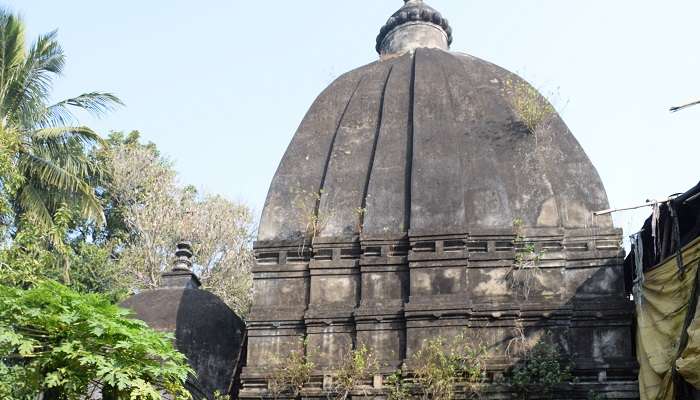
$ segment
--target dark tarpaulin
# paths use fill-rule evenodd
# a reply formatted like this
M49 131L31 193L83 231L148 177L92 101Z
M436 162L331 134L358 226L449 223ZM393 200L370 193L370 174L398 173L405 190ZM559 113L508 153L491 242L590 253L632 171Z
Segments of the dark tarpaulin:
M678 277L683 280L687 265L683 259L681 250L700 236L700 183L693 188L670 201L656 206L651 217L647 219L637 237L633 237L631 251L625 260L625 283L628 289L634 292L634 285L643 286L647 272L655 269L661 265L669 265L665 261L675 258L675 264L678 269ZM674 369L672 378L675 383L675 399L684 399L699 398L700 394L694 387L684 380ZM688 340L687 329L694 317L699 289L697 282L689 301L688 309L694 311L688 313L682 332L680 340L682 344L680 348L684 348ZM694 281L700 280L699 274ZM641 298L636 301L643 302Z
M700 183L693 188L667 203L659 204L657 214L656 223L654 223L654 215L650 216L645 222L640 233L642 245L641 260L645 272L660 264L665 260L677 254L679 250L691 242L700 235ZM632 249L625 261L627 287L631 290L635 272L635 253L637 249L633 241ZM652 225L657 225L655 233Z

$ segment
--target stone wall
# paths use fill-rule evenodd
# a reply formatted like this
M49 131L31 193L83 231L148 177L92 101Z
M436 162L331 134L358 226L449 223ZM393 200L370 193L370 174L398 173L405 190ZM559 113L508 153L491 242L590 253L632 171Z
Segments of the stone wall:
M488 372L490 380L498 380L516 361L509 353L516 338L524 335L531 344L548 332L574 362L574 372L580 387L572 386L573 394L590 384L614 398L636 398L636 366L632 345L633 306L624 287L620 230L609 228L574 229L554 228L529 228L516 236L514 229L477 231L466 234L333 240L318 238L312 244L259 242L256 246L257 265L254 271L256 295L249 325L248 362L243 374L243 398L260 398L266 391L266 379L278 359L306 344L317 368L313 382L308 386L309 395L323 387L323 377L355 346L365 344L381 360L385 373L390 373L419 350L424 340L440 336L447 338L465 333L476 342L487 345L489 354ZM524 251L537 254L536 268L520 269Z

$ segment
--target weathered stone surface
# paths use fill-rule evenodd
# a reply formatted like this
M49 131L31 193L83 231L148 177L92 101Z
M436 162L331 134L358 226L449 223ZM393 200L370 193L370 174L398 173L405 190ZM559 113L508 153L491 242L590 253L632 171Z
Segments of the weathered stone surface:
M489 377L496 378L513 365L514 338L524 334L532 344L548 332L575 362L574 373L582 383L568 388L568 398L585 398L589 386L612 398L634 398L635 363L632 351L632 305L624 290L620 230L613 228L610 217L593 218L593 212L609 207L606 194L596 170L560 117L555 112L533 134L515 111L508 85L527 85L518 76L473 56L448 52L429 37L394 35L411 24L448 33L448 29L419 12L417 18L400 14L381 32L377 49L390 49L391 56L343 75L319 96L299 127L272 182L259 229L255 275L256 298L249 326L251 338L247 367L243 375L243 398L257 398L265 393L271 355L283 355L306 340L319 369L303 398L320 398L323 378L347 350L364 343L391 369L410 359L427 338L463 334L489 345ZM527 244L541 255L536 275L526 281L514 267ZM415 49L394 52L393 39ZM428 7L420 1L409 1L405 7ZM496 387L491 398L506 398Z
M574 228L594 226L611 227L610 216L593 218L593 212L608 207L607 198L598 174L574 137L557 114L536 135L523 130L504 87L506 82L523 82L520 78L494 65L470 56L433 49L419 49L414 53L391 60L375 63L344 75L320 96L301 125L281 163L271 186L259 229L259 241L299 241L308 235L311 216L318 216L316 237L400 237L408 235L462 234L474 229L511 227L515 219L521 219L525 226Z
M380 49L380 54L384 57L391 57L415 50L417 48L435 48L445 50L449 50L448 37L441 27L430 23L412 22L401 25L386 35L382 41Z
M447 50L453 39L452 30L447 19L443 17L440 13L420 0L406 0L405 5L390 17L387 22L380 30L376 43L376 51L383 56L402 53L420 47L426 48L431 47Z
M214 392L228 393L232 388L238 360L242 355L246 328L244 323L221 299L209 292L199 289L200 283L196 275L190 271L192 253L188 243L180 243L178 247L176 263L173 270L162 275L160 289L142 291L126 300L120 305L133 311L136 317L144 321L153 329L174 334L176 348L186 356L189 364L197 374L196 380L188 379L187 386L195 398L213 398Z
M242 347L245 325L219 298L204 290L164 288L140 293L125 301L122 306L133 310L138 318L147 322L150 327L160 331L174 333L176 340L175 345L187 358L189 363L197 373L198 379L202 389L210 396L217 390L223 393L227 393L232 383L236 360Z

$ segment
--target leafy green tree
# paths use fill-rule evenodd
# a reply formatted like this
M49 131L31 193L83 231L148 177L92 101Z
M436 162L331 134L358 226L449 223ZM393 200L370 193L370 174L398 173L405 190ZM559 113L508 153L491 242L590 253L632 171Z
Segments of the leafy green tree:
M12 219L12 199L15 192L21 181L21 177L17 169L14 156L19 148L19 137L12 131L4 130L0 129L0 239L6 235L7 228L11 225Z
M102 296L80 294L55 282L44 280L25 290L0 284L0 399L37 399L40 394L56 399L75 399L99 393L108 393L115 399L139 399L160 400L162 392L178 398L189 398L184 384L192 370L188 367L184 356L176 351L172 345L173 337L153 331L140 321L129 318L129 312L119 308Z
M34 43L27 47L24 23L19 17L6 10L0 9L0 136L18 138L9 157L22 178L13 192L13 205L16 213L31 216L33 223L49 227L53 224L53 215L63 204L69 204L80 212L82 216L102 222L104 217L93 187L88 182L89 177L99 175L99 166L91 162L87 154L90 148L101 143L100 137L89 128L77 125L73 110L84 110L100 116L122 102L111 93L91 92L53 104L49 102L53 81L63 70L65 63L65 54L56 39L56 31L39 36ZM6 190L8 179L5 175L0 177L2 189Z
M71 232L73 243L87 242L114 249L116 251L136 239L136 235L130 227L125 215L126 209L130 204L124 203L121 195L114 192L124 188L116 185L115 179L121 179L123 171L119 169L124 165L115 165L114 159L116 155L125 152L133 153L143 152L149 155L149 161L174 176L171 163L162 158L155 144L151 142L145 144L141 143L141 135L139 131L132 131L127 134L120 132L112 132L104 142L104 146L93 148L89 155L91 162L101 166L100 170L105 173L96 176L92 176L89 183L96 188L96 194L104 211L105 223L101 225L90 219L80 218ZM151 188L140 181L126 189L137 192L128 199L134 203L143 204Z
M196 269L205 288L220 296L238 315L245 316L250 306L252 282L250 270L253 262L252 245L253 232L252 213L248 207L215 195L201 195L194 188L180 186L171 162L161 156L154 143L141 144L139 133L134 131L128 134L114 133L107 139L104 147L93 149L90 156L94 163L102 165L105 174L94 180L98 199L105 212L106 224L100 224L85 218L69 204L62 205L52 214L53 225L49 227L34 223L25 215L20 221L22 227L14 236L11 246L0 252L0 262L29 270L24 274L57 280L79 292L104 293L117 302L136 290L156 288L160 283L160 274L170 266L173 248L179 240L186 239L194 243Z
M53 32L43 35L27 47L24 23L10 12L0 9L0 235L0 399L73 399L99 392L115 399L159 399L166 393L177 398L188 397L183 385L190 371L183 356L174 350L171 336L160 335L112 304L131 290L154 285L177 239L192 238L202 258L197 267L206 285L228 296L226 300L239 310L246 310L250 294L250 213L247 208L214 196L201 196L192 189L175 185L176 173L152 145L140 145L138 134L114 135L106 142L90 129L79 125L73 111L86 111L99 116L123 103L110 93L91 92L53 104L49 102L52 85L65 66L65 56ZM128 186L128 174L142 174L146 177ZM137 161L135 170L129 163Z
M31 223L23 223L23 227L15 236L10 246L0 252L0 281L13 287L26 287L45 279L50 279L64 282L77 291L84 293L103 293L117 303L129 294L131 281L125 277L109 248L90 242L71 239L67 231L73 217L69 209L64 207L58 210L54 218L55 223L50 231ZM55 237L61 237L60 241L56 242Z

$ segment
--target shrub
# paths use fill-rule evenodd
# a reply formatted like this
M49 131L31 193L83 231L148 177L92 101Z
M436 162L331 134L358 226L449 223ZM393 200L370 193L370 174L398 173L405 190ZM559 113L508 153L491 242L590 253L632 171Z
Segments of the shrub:
M343 358L335 370L333 377L333 391L336 395L336 399L341 400L345 400L353 390L360 388L365 380L370 379L379 372L379 364L373 353L364 345L347 353Z
M570 366L563 362L561 353L557 345L552 343L552 339L551 334L547 334L531 349L525 352L523 361L513 369L510 379L512 385L522 397L523 399L527 399L532 392L536 392L550 397L556 386L565 382L571 379Z
M403 365L402 368L396 371L387 377L385 384L388 388L388 400L407 400L412 398L409 384L406 381L406 373L405 368Z
M298 396L305 385L309 383L315 364L311 361L306 353L307 343L304 339L301 344L301 350L294 350L287 355L284 359L278 358L274 360L276 365L268 382L268 389L272 397L276 399L284 395Z
M479 385L483 382L485 371L486 348L481 345L473 347L464 335L459 335L448 343L444 338L440 337L424 342L422 348L411 357L410 363L417 387L423 394L422 399L445 400L454 398L454 387L457 382L463 381L469 395L478 395Z
M554 107L540 94L538 90L526 82L508 80L506 82L505 89L511 104L513 110L530 132L534 134L538 128L552 116L555 112Z

